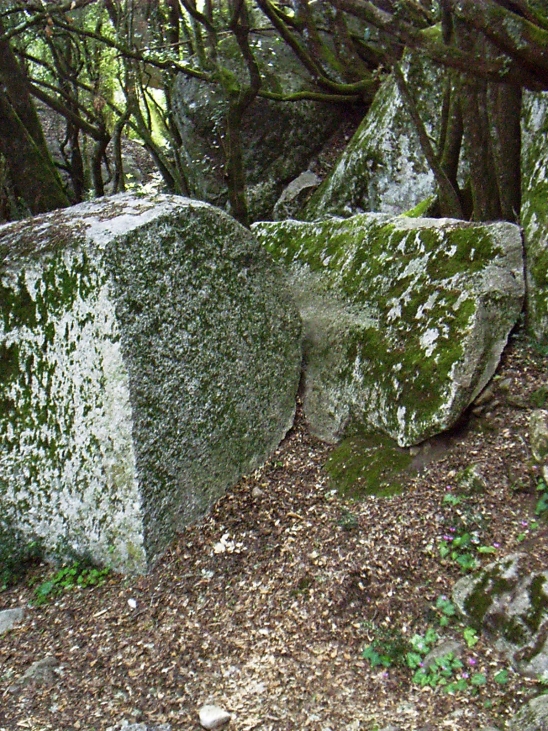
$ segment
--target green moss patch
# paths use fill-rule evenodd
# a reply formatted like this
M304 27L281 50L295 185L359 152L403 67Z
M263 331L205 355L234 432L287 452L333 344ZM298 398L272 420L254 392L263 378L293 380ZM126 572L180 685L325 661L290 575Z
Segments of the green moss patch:
M345 439L333 450L325 466L332 484L341 495L356 499L368 495L384 497L400 494L405 486L405 475L413 459L407 450L401 448L391 439L378 435L356 435Z

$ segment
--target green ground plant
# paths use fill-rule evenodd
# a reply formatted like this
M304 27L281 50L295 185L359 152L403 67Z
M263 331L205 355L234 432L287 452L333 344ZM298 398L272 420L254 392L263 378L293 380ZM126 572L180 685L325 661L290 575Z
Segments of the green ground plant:
M32 602L34 606L40 606L67 591L77 587L82 588L86 588L98 586L104 583L110 572L110 568L101 568L82 562L75 561L56 570L48 579L37 586L34 591L34 597Z

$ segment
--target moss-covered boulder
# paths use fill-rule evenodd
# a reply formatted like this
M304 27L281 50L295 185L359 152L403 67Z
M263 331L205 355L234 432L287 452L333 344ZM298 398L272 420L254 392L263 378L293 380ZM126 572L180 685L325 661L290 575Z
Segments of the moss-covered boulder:
M314 433L331 442L345 434L353 423L384 431L402 446L412 445L450 427L484 387L493 374L510 331L519 316L523 296L522 249L519 229L510 223L473 224L447 219L417 219L364 214L347 219L334 219L310 223L291 221L258 223L252 228L266 248L288 268L304 325L305 413Z
M383 212L399 214L411 209L434 193L435 187L434 177L422 152L415 128L394 79L391 75L379 89L368 112L331 173L314 194L299 217L311 220L327 215L349 216L364 211ZM427 130L432 136L436 136L443 89L442 72L426 58L408 54L404 64L404 71L411 88L417 91L417 103Z
M522 189L521 222L523 227L527 266L527 307L528 325L535 337L544 342L548 342L548 142L548 93L538 93L526 92L524 96L522 118Z
M292 423L301 362L300 317L289 298L281 272L246 230L221 211L205 204L174 196L136 197L122 195L0 227L0 520L30 540L38 537L49 552L85 554L126 571L144 571L178 530L198 516L244 473L259 465L279 443Z
M519 672L530 677L548 679L548 571L530 573L525 569L526 555L517 553L490 564L476 574L464 577L455 584L452 594L453 600L460 611L471 625L494 639L497 649L506 655Z

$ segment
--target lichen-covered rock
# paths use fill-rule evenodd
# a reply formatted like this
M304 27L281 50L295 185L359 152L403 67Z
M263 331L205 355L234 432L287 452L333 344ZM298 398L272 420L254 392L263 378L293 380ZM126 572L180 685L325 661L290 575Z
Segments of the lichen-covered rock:
M548 695L540 695L526 703L510 720L507 726L507 731L548 731Z
M527 676L548 679L548 571L530 574L523 567L525 555L517 553L486 566L481 572L463 578L455 584L452 595L454 603L471 625L494 638L497 649L507 655L518 671Z
M0 519L27 537L40 537L48 550L83 554L126 571L144 571L178 530L201 513L246 471L259 466L291 426L300 371L300 321L286 291L282 275L247 230L216 208L175 196L137 197L122 195L0 227Z
M423 154L414 126L394 79L391 75L379 89L367 114L330 175L312 196L300 217L309 220L328 215L348 216L365 211L399 214L411 209L434 193L435 185L433 174ZM442 71L424 57L407 54L404 66L404 72L411 87L417 91L417 101L425 126L432 136L436 135L442 96Z
M528 325L535 337L542 341L548 341L548 146L547 142L548 128L548 92L538 93L524 92L522 123L522 147L521 172L522 186L521 223L523 227L527 266L527 313Z
M331 442L343 436L349 424L363 424L385 432L403 446L414 444L450 427L491 379L510 331L520 313L523 295L522 249L519 229L510 223L473 224L447 219L390 218L381 214L363 214L347 219L334 219L309 223L293 221L257 223L252 229L272 254L288 267L304 325L305 413L314 433Z
M529 441L533 458L541 467L544 480L548 482L548 411L543 409L536 409L530 414L529 425Z
M246 194L252 220L272 218L273 207L287 184L304 171L344 120L344 106L306 100L282 103L258 96L246 111L242 124L243 163L246 176ZM227 199L224 150L225 144L227 103L220 87L180 74L174 86L172 100L175 120L183 142L181 149L190 196L224 206ZM300 92L311 86L311 78L284 41L264 30L253 39L253 52L261 70L263 87L267 91L286 94ZM221 39L218 49L223 63L245 84L248 79L247 71L243 66L234 38Z

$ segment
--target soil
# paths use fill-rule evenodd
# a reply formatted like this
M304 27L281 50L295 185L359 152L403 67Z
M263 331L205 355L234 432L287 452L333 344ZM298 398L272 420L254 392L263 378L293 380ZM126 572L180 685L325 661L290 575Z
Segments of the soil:
M44 565L35 568L26 582L0 593L1 607L25 607L25 619L0 640L0 730L102 731L122 723L170 724L173 731L199 729L198 708L212 702L232 713L229 730L291 731L296 729L370 731L392 723L404 729L453 729L475 731L491 724L501 728L526 700L540 691L537 683L516 674L485 636L465 652L464 665L486 676L486 684L453 694L412 683L412 671L399 664L396 651L390 667L373 667L362 654L365 647L389 638L402 647L413 635L434 627L440 636L462 638L464 625L455 620L441 629L435 603L440 595L450 596L452 584L464 574L455 560L440 558L439 544L445 532L473 524L482 544L495 552L477 557L485 563L518 550L525 551L531 568L547 563L547 527L535 517L537 473L528 446L528 419L533 408L544 405L547 357L520 336L513 339L492 384L457 435L436 448L433 460L418 460L419 473L408 477L404 493L389 498L369 497L353 502L338 496L323 467L332 448L309 436L300 412L292 430L268 463L228 492L203 520L184 531L147 576L129 578L110 574L101 586L68 590L43 606L31 606L35 589L57 570ZM50 654L59 663L49 683L16 685L27 667ZM447 502L446 496L459 494L459 473L475 464L486 482L485 490ZM494 682L496 672L508 669L507 683Z

